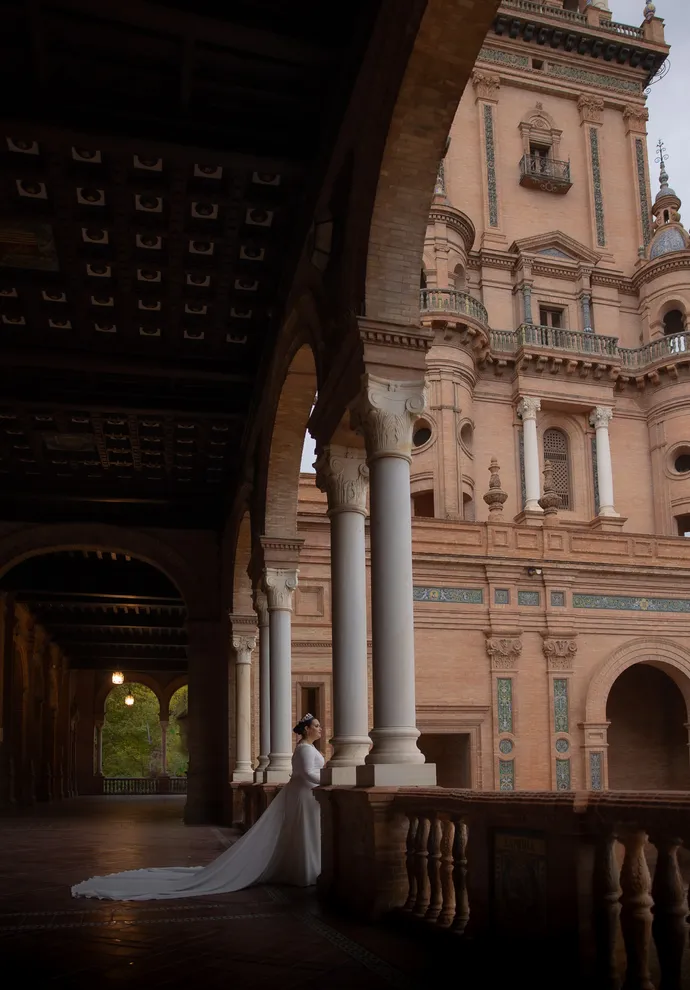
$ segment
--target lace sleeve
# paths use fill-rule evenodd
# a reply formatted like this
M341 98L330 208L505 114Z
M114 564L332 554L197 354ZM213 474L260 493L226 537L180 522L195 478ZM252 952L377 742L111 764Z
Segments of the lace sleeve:
M318 764L317 755L316 751L312 745L301 743L295 749L292 760L293 771L293 775L303 778L310 786L315 787L320 784L320 768Z

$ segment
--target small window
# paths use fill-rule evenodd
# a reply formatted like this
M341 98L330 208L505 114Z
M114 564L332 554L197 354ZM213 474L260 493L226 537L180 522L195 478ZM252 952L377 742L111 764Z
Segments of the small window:
M687 514L676 517L678 533L680 537L690 538L690 514Z
M421 447L431 439L432 433L430 425L425 420L419 420L414 427L412 441L415 448Z
M675 459L674 466L675 471L681 474L690 473L690 453L682 453Z
M561 308L554 308L541 306L540 309L540 325L559 329L563 329L565 324L564 316L566 312Z
M669 336L685 332L685 317L681 310L673 309L666 314L663 321L664 325L664 335Z
M412 513L414 518L434 518L434 492L430 490L416 493L412 495Z
M540 59L532 58L532 68L536 70L544 70L544 61Z
M561 509L569 510L572 506L569 464L568 437L561 429L552 428L545 430L543 440L543 451L544 461L550 461L553 471L553 484L556 491L561 497Z

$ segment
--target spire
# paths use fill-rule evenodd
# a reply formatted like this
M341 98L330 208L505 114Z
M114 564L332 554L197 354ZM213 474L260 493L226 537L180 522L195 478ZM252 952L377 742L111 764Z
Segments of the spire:
M659 139L657 146L657 156L654 161L660 165L660 173L659 177L660 191L657 195L657 198L662 195L666 195L671 191L668 187L669 176L666 170L665 163L669 157L667 153L662 139Z

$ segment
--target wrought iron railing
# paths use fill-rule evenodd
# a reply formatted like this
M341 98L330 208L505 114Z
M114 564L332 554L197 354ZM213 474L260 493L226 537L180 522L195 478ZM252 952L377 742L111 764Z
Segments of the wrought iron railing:
M420 289L420 306L422 313L451 313L455 315L465 315L474 319L488 327L488 317L486 309L481 302L467 292L451 289L428 289Z
M149 777L143 778L115 777L103 777L102 782L102 795L134 795L187 794L187 777Z
M571 175L570 162L556 160L536 155L525 154L521 160L520 167L521 177L547 178L562 183L571 183Z

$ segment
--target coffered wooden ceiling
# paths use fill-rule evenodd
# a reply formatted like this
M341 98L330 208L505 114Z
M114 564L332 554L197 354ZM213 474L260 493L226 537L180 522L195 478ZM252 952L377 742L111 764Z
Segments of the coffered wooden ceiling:
M379 4L373 0L325 4L302 0L235 0L231 3L155 3L136 0L9 0L1 3L0 78L4 96L0 130L0 518L43 519L85 517L163 525L218 526L236 473L249 410L261 386L259 374L276 330L332 140Z

